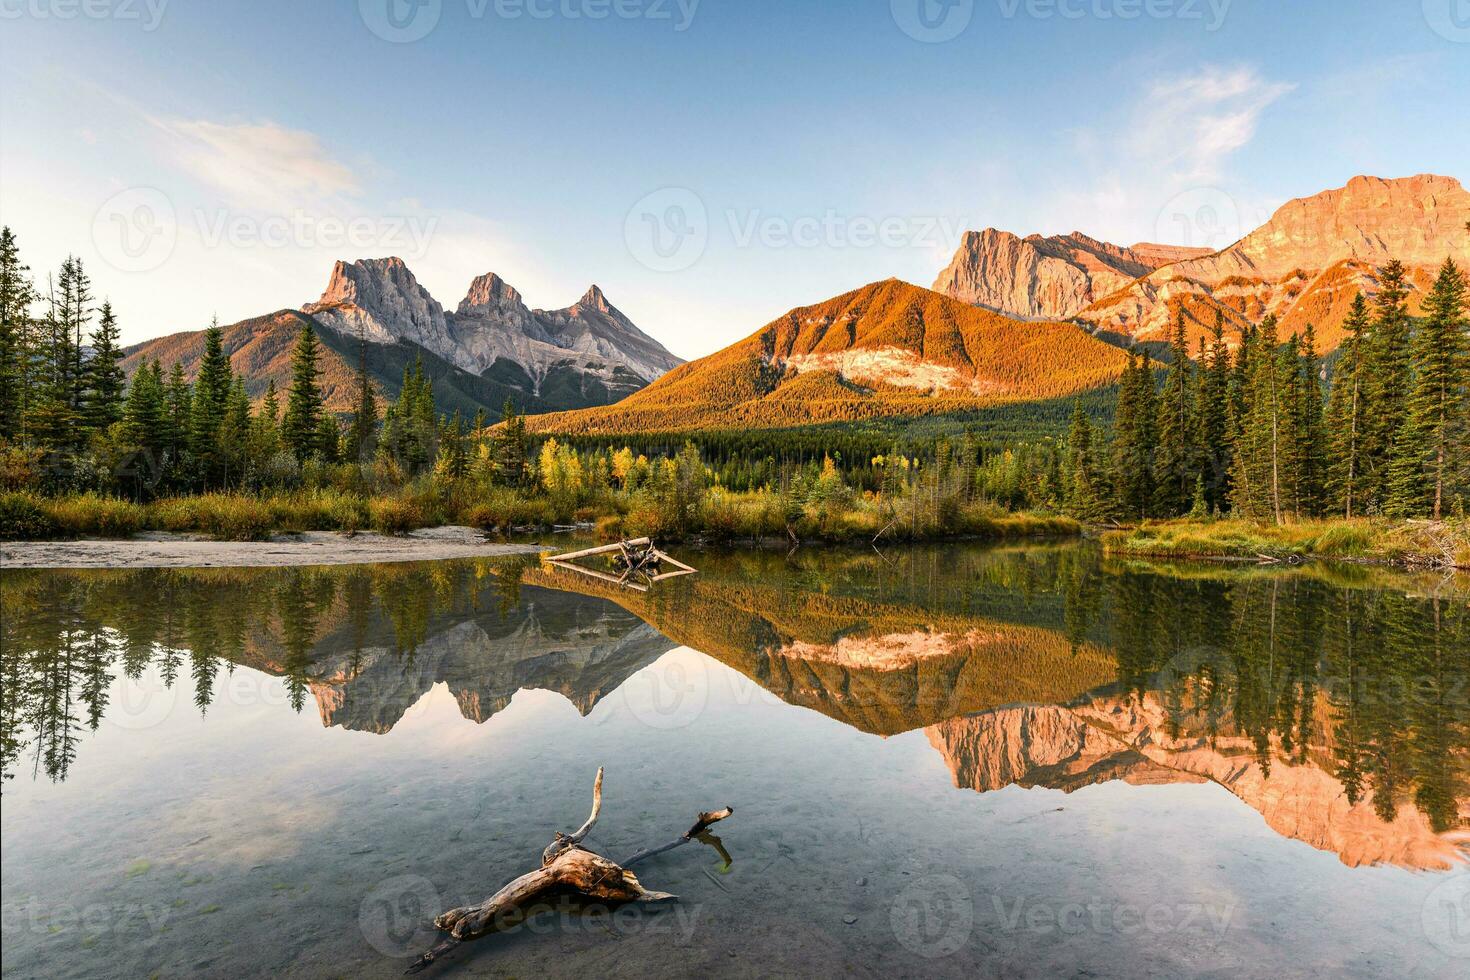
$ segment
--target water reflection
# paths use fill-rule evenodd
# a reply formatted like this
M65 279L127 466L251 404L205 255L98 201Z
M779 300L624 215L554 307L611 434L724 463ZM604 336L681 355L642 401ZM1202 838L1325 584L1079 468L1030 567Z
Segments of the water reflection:
M1456 582L1410 579L1362 569L1254 569L1105 562L1091 547L986 549L955 547L893 552L738 552L701 555L699 576L636 594L524 560L298 569L6 572L0 578L3 607L3 771L65 780L82 736L108 716L145 710L136 703L108 705L115 678L156 673L167 690L192 687L195 709L207 715L220 673L242 666L283 680L292 709L314 703L325 725L386 734L435 684L445 683L467 719L482 723L528 687L559 692L583 713L675 645L691 646L737 670L788 704L813 709L861 731L886 736L922 728L960 787L986 792L1013 784L1071 790L1113 779L1138 784L1214 781L1260 812L1277 832L1334 852L1347 864L1446 867L1470 840L1470 612ZM125 686L130 702L149 695Z

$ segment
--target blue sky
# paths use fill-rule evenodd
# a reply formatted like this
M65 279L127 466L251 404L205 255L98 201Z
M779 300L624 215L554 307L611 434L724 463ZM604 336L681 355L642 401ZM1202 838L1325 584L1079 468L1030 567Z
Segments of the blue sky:
M1050 233L1078 230L1125 244L1141 240L1223 245L1288 199L1341 185L1354 175L1470 171L1470 0L945 0L352 0L301 2L194 0L0 0L0 220L12 226L39 281L71 251L86 259L98 294L112 297L129 341L299 305L319 295L334 259L400 254L440 301L453 308L476 273L498 271L536 307L564 307L595 281L622 310L678 354L699 357L747 334L784 311L890 275L929 286L967 227Z

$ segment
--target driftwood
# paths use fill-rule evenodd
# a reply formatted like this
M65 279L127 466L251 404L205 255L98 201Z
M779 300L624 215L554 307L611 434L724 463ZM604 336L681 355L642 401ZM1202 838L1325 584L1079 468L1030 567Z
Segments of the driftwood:
M652 584L666 579L696 573L696 569L670 556L656 547L649 538L644 537L548 557L547 561L554 567L572 571L646 593ZM576 564L577 560L601 555L610 555L618 575ZM665 563L674 566L675 570L666 572L660 570ZM635 576L641 577L646 585L632 580Z
M601 811L603 771L600 767L595 780L591 813L580 829L570 835L558 832L542 854L542 866L511 881L482 903L448 910L434 919L435 926L449 936L417 959L406 972L419 973L461 943L478 939L520 922L538 903L557 895L571 894L599 902L657 904L678 901L674 894L646 889L629 868L638 862L700 838L711 842L729 861L719 841L706 833L708 827L734 813L731 807L700 813L691 829L674 841L640 851L619 865L581 846Z

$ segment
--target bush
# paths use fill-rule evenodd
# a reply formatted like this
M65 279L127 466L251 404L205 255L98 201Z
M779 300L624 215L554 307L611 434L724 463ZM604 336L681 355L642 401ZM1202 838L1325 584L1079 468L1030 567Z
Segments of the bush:
M376 531L386 534L402 534L425 525L422 512L416 501L409 497L372 498L368 505L370 526Z
M52 517L66 535L73 536L86 535L121 538L130 537L147 525L147 513L144 507L129 501L89 493L83 495L68 497L50 502L49 509Z
M39 498L32 494L21 492L0 492L0 540L45 540L57 538L63 534L62 526L55 520Z
M468 506L461 514L461 519L471 526L488 531L496 530L503 531L518 527L551 525L553 516L550 502L544 498L527 498L515 491L507 488L496 488L489 491L481 502Z
M269 502L245 496L226 494L208 494L195 497L170 498L156 502L152 510L154 523L165 530L181 532L199 531L221 540L254 541L268 538L274 526L273 510Z

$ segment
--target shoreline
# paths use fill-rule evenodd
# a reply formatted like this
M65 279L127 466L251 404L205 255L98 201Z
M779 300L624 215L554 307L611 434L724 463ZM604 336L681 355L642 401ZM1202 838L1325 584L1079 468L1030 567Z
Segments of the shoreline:
M398 537L369 532L314 531L276 535L262 542L222 541L198 535L152 532L125 539L82 539L0 542L0 569L271 567L391 563L538 553L542 545L492 542L479 530L457 525L416 530Z

